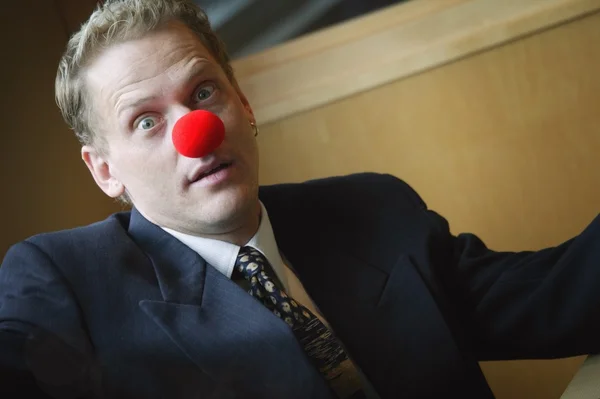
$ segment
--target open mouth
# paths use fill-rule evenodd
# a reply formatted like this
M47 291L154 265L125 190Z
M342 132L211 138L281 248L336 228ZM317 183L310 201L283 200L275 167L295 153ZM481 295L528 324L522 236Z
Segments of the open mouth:
M199 175L197 179L195 180L197 181L201 180L222 170L229 168L232 164L233 163L230 162L226 163L222 163L210 170Z

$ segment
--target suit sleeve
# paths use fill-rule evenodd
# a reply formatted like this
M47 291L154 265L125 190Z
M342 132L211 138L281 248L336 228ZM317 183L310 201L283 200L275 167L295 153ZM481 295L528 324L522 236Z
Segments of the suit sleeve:
M438 272L451 298L455 299L461 320L466 324L472 342L480 360L487 360L566 357L600 352L600 216L596 218L581 234L555 247L526 252L497 252L490 249L475 234L452 235L444 218L429 210L424 210L437 227L439 245L452 261L439 264Z
M23 242L12 247L8 252L0 268L0 393L34 398L61 397L68 393L69 397L87 398L96 397L93 379L95 370L91 346L84 330L77 304L65 280L48 255L35 245L28 242Z

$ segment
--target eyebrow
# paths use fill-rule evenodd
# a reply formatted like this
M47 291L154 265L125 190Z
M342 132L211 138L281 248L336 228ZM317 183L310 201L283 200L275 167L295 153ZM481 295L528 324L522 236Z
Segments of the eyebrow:
M211 63L204 59L197 59L186 74L184 85L189 85L191 81L195 80L200 74L205 74L209 71L214 68ZM120 117L126 111L130 109L139 107L149 102L157 100L161 96L157 95L149 95L126 103L117 109L117 117Z
M141 98L131 102L129 102L124 105L118 109L118 114L119 116L124 112L132 108L136 108L146 103L156 100L159 96L151 95L153 96L149 96Z

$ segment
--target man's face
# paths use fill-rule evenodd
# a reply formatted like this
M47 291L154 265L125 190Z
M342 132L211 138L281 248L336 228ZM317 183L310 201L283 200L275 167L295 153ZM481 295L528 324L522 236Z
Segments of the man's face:
M99 186L111 197L117 197L127 191L137 209L151 221L162 226L197 235L211 235L226 234L235 229L251 215L258 215L258 150L250 122L254 122L252 111L245 97L228 79L223 70L196 36L182 24L172 23L168 27L139 39L112 46L100 53L86 70L85 81L90 96L93 116L98 133L105 139L107 150L101 153L92 147L86 146L82 149L82 155ZM212 153L196 160L178 154L171 139L173 127L179 118L196 109L208 110L221 118L224 123L226 132L222 145ZM197 180L198 171L220 165L227 166L223 170Z

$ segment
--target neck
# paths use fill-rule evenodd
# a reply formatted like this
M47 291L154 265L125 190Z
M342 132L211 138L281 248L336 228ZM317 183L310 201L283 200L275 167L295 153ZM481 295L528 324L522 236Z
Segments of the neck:
M257 206L250 215L243 220L238 227L230 231L210 236L210 238L228 242L240 246L244 246L257 232L260 224L261 216L261 208L258 202Z
M240 246L244 246L257 232L260 224L261 216L261 207L259 201L256 201L256 205L254 205L246 212L239 216L238 220L232 222L229 228L221 228L220 232L202 233L189 229L182 229L181 226L170 226L167 224L162 224L147 215L140 209L136 208L144 217L152 223L186 234L194 235L200 237L228 242Z

